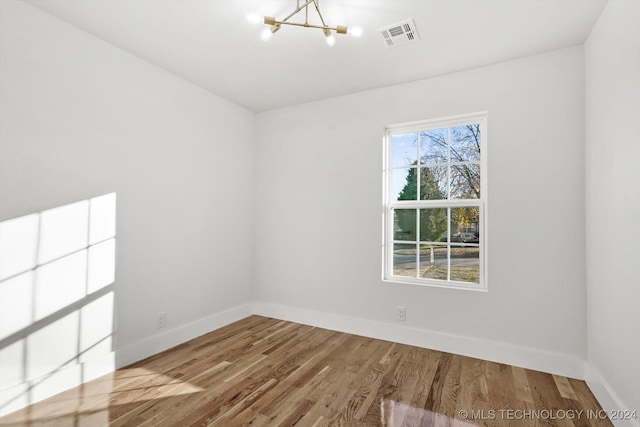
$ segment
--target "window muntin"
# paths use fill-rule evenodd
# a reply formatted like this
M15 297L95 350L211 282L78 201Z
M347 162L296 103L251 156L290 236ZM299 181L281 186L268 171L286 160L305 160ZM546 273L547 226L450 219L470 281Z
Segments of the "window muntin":
M385 253L384 280L410 283L478 289L486 288L484 243L487 239L484 224L484 206L486 202L486 149L486 113L392 127L388 128L385 140Z

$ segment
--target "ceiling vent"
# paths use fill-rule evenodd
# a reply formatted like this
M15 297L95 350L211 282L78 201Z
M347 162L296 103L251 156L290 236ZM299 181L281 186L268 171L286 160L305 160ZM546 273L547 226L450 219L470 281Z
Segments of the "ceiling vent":
M384 41L387 47L393 47L416 42L420 39L413 19L409 19L404 21L375 30L382 35Z

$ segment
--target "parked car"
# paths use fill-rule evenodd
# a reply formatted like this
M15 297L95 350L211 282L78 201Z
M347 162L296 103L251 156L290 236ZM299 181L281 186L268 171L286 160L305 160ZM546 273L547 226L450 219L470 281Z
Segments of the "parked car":
M457 241L465 243L479 243L479 235L472 233L460 233Z
M459 233L455 235L452 235L450 241L453 243L464 243L479 244L479 234L475 233ZM447 237L445 236L440 239L441 242L447 242Z

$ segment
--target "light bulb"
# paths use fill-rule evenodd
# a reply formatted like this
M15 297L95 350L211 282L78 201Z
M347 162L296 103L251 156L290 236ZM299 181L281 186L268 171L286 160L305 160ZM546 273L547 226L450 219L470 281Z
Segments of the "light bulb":
M326 38L326 41L329 46L334 46L336 42L335 38L330 29L326 27L324 29L323 27L323 32Z
M363 34L363 28L361 27L356 27L349 27L348 30L348 34L354 37L361 37Z
M254 13L244 16L247 21L248 22L252 24L257 24L262 23L263 19L261 16Z
M330 34L330 35L326 37L326 41L329 46L333 46L336 44L336 40L334 35L332 34Z
M266 42L267 41L273 36L273 33L270 28L266 28L261 32L260 37L261 39Z

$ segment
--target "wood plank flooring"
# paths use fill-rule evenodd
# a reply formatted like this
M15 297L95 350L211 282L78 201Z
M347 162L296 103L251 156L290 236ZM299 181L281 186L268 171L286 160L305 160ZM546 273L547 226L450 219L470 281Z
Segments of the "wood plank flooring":
M1 426L245 426L460 426L612 426L584 381L451 354L337 332L259 316L252 316L2 418Z

